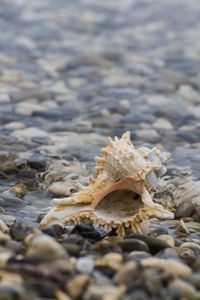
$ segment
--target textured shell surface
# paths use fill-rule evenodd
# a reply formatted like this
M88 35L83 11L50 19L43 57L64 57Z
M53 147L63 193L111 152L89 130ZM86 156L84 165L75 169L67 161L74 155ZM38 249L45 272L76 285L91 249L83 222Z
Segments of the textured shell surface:
M90 184L76 193L69 197L54 199L53 202L54 206L41 221L41 227L44 227L50 223L57 222L65 223L71 220L78 222L84 219L90 219L96 227L100 224L104 226L107 231L111 231L115 227L119 235L124 235L125 228L129 228L134 231L140 231L140 225L152 216L160 218L168 218L172 219L174 217L173 213L167 210L159 204L154 203L152 197L153 193L156 189L160 178L166 171L166 164L170 157L169 153L162 152L156 148L150 149L146 147L135 148L130 139L130 132L125 132L120 139L116 137L113 139L109 138L109 142L107 146L101 150L100 156L96 158L97 162L97 173L96 177L92 179Z

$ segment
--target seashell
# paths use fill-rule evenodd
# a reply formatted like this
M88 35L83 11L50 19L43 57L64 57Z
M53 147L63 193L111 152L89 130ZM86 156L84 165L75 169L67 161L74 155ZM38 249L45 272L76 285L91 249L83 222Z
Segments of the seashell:
M158 184L159 179L163 174L166 164L170 157L169 153L162 152L156 148L150 149L146 147L135 148L130 139L130 132L125 132L120 139L115 136L114 140L110 138L107 146L101 150L100 156L96 158L97 162L97 173L96 178L93 178L88 186L75 193L70 197L55 199L53 201L54 206L42 220L40 225L42 228L46 226L50 223L57 222L65 223L71 220L78 223L85 219L90 219L95 226L103 225L106 231L111 231L114 227L119 235L123 236L127 227L133 231L140 232L140 224L148 220L149 217L154 216L162 219L165 218L174 219L174 214L166 209L161 205L153 202L152 196Z

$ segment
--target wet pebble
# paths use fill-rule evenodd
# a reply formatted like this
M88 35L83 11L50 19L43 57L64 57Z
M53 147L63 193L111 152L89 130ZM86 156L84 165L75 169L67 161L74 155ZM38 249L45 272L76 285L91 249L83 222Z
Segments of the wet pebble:
M191 202L193 201L188 201L188 199L184 200L176 209L176 213L175 214L177 218L183 217L187 217L192 215L195 211L195 205Z
M186 299L197 300L198 298L197 290L189 283L181 279L175 279L170 283L169 288L172 289L173 289L179 292L179 295L184 299Z
M186 264L191 265L195 262L196 258L194 253L192 249L184 247L180 247L178 248L179 247L175 248L175 249L179 256Z
M43 233L53 237L56 238L60 238L63 233L64 233L64 229L61 225L57 224L53 224L49 226L42 230Z
M163 270L176 277L179 277L187 275L191 273L192 272L191 268L186 265L183 263L171 258L169 259L164 259L153 257L151 258L147 258L142 260L141 263L144 267L154 267Z
M147 252L139 251L134 251L130 252L128 257L125 258L128 260L130 260L139 261L143 259L151 257L151 254Z
M142 140L146 142L155 143L156 143L161 140L159 139L161 138L158 132L154 129L141 129L136 131L136 136L138 140Z
M81 295L83 298L84 291L87 287L90 281L90 277L88 275L84 274L80 274L75 277L67 282L66 287L67 290L70 296L74 299L76 299L80 297Z
M124 252L138 251L149 252L149 248L147 244L143 241L135 238L128 238L130 239L126 239L120 242L119 243L120 246Z
M85 300L91 300L95 299L100 300L104 299L105 300L120 300L121 298L121 294L120 290L116 287L112 285L103 285L102 287L95 285L90 285L85 294L84 297Z
M157 238L167 243L170 247L174 247L175 243L174 238L172 236L165 234L157 236Z
M11 237L17 241L21 241L25 239L27 235L28 235L34 232L34 228L27 223L25 222L21 219L18 219L11 225L10 229L10 233Z
M8 227L3 220L0 219L0 231L1 231L5 233L9 231L9 228Z
M86 257L81 257L77 259L76 263L76 267L77 271L82 272L88 274L92 273L94 269L95 265L95 263L92 257L88 256L84 256Z
M130 234L129 238L132 238L140 240L146 243L148 246L150 250L150 253L155 254L160 251L164 249L169 247L169 244L162 240L154 237L141 234L131 233L133 234Z
M100 234L97 230L95 230L93 226L85 224L81 223L83 224L79 224L75 226L71 232L73 235L74 233L77 234L81 235L84 238L86 238L90 240L91 241L97 241L102 239L101 235Z
M122 255L118 253L114 253L110 252L111 253L106 254L102 257L96 260L95 262L95 266L98 267L108 267L113 269L114 270L119 270L122 265L123 259Z
M200 288L200 272L196 272L196 273L189 274L188 276L184 277L184 280L188 282L194 286L195 288L199 290Z
M171 258L179 260L179 256L175 250L171 248L167 248L157 253L156 256L157 257L165 259Z
M29 247L27 253L26 252L27 257L34 258L40 260L47 261L51 261L64 257L68 257L67 253L62 246L51 237L47 235L43 234L38 234L40 235L33 236L29 242Z
M130 261L123 265L115 275L113 280L115 284L125 284L127 286L131 286L132 282L133 284L133 279L137 276L138 272L138 266L136 262L132 261Z

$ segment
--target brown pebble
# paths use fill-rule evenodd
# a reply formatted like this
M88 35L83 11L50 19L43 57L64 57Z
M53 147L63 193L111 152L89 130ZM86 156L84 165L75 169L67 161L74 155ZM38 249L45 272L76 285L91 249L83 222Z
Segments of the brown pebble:
M66 288L70 296L74 299L76 299L81 296L86 288L90 281L90 277L88 275L84 274L80 274L75 277L67 283Z
M133 279L136 275L138 271L137 263L133 261L131 261L122 266L119 270L115 275L113 281L117 284L123 284L128 285L132 284L132 281Z
M178 261L174 259L164 259L152 257L151 258L147 258L142 260L141 263L144 267L153 267L158 268L165 271L174 276L177 277L185 276L191 273L192 272L191 268L181 262Z
M121 254L117 253L109 253L103 256L103 257L96 260L95 265L97 267L107 267L111 268L115 270L119 270L122 265L122 263L123 259Z
M172 236L165 234L161 235L160 234L157 238L164 241L165 242L171 247L174 247L175 243L175 242Z

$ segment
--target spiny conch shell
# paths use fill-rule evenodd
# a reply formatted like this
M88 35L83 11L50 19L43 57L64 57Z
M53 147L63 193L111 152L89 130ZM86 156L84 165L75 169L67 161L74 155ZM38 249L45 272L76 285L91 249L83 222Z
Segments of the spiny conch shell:
M107 233L115 227L118 234L123 236L126 228L130 228L131 230L136 232L140 231L140 223L147 221L149 217L154 216L161 219L165 218L174 219L174 214L163 208L162 205L154 203L151 196L156 190L159 178L164 174L166 170L165 166L171 154L162 152L156 148L151 149L144 147L136 149L130 139L130 132L126 132L120 139L116 137L112 141L111 137L107 146L101 150L100 156L96 158L97 162L97 175L87 187L74 194L70 197L57 199L53 199L54 206L42 220L40 224L42 228L46 227L48 224L57 222L64 223L70 221L74 221L78 223L85 219L89 219L93 222L94 226L103 225Z

